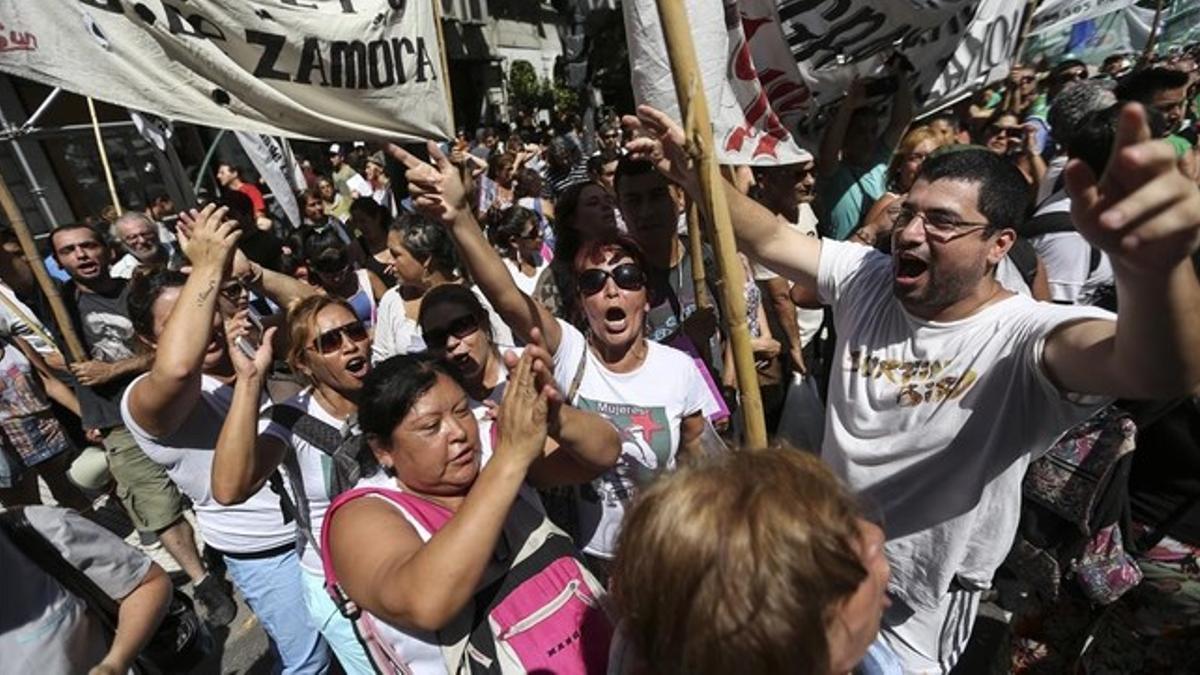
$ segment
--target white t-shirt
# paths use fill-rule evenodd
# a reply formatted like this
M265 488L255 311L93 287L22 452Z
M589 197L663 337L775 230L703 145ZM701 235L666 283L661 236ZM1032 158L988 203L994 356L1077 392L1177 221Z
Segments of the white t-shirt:
M1056 325L1084 318L1114 319L1113 314L1097 308L1059 306L1016 294L957 322L928 322L909 315L893 295L891 258L865 246L824 240L818 274L819 296L833 307L837 337L822 457L870 507L879 509L888 538L886 549L892 568L891 590L911 606L933 608L956 576L967 588L986 588L1012 544L1018 522L1022 478L1030 460L1047 450L1058 436L1094 413L1105 400L1063 395L1045 374L1042 359L1043 339Z
M293 433L283 425L271 420L269 412L260 418L257 433L279 439L293 456L284 458L283 469L290 474L298 470L298 480L289 474L289 488L298 483L303 488L303 496L294 495L297 507L306 506L312 534L318 538L328 508L331 502L332 459L328 454ZM279 404L297 409L336 429L344 428L345 421L335 418L323 408L309 387ZM320 553L312 549L302 535L299 540L301 549L301 566L314 574L324 574Z
M213 454L222 425L231 405L233 388L208 375L202 375L200 400L177 430L165 438L156 438L141 428L132 418L129 408L129 393L147 373L134 380L126 389L121 401L121 414L124 422L139 446L150 459L164 466L171 480L191 499L200 532L205 543L221 551L232 553L254 553L293 544L296 536L294 525L285 522L277 496L266 486L240 504L225 507L212 498L211 481Z
M820 329L824 319L824 311L820 309L812 309L796 308L796 320L800 335L802 346L807 345ZM818 218L809 203L800 203L798 209L797 223L790 223L789 227L807 236L818 238L819 234L817 228ZM751 260L754 280L759 282L771 280L779 276L761 264Z
M393 287L382 296L378 304L376 321L372 347L372 363L378 363L392 356L424 351L427 347L421 336L421 329L415 317L411 318L407 315L404 300L399 291L399 287ZM493 344L503 347L513 345L514 341L511 329L505 324L479 289L473 285L470 289L475 295L489 314Z
M583 334L566 322L557 320L563 335L554 356L555 378L564 393L569 391L582 359L586 358L583 375L572 403L578 408L602 415L616 426L622 439L622 450L616 466L582 489L583 497L580 503L580 530L586 540L583 551L601 558L612 558L626 504L634 495L639 485L660 472L674 468L680 440L681 421L685 417L702 412L711 395L692 358L684 352L647 340L648 351L643 364L630 373L612 373L589 348Z
M519 265L514 261L508 258L501 258L514 282L523 294L533 297L535 288L542 272L548 268L548 263L542 262L539 266L535 268L533 276L526 276L521 270Z
M1059 303L1078 304L1088 304L1097 290L1114 283L1114 273L1107 255L1099 250L1094 255L1092 245L1077 231L1064 232L1054 232L1032 237L1029 240L1046 268L1047 280L1052 300ZM1063 189L1046 197L1037 209L1035 216L1053 213L1069 213L1071 203L1070 198ZM1097 256L1097 264L1093 267L1093 255Z

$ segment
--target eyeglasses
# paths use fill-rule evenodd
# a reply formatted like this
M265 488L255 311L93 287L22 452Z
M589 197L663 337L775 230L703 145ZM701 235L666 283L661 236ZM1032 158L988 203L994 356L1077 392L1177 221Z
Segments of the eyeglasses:
M355 321L321 333L309 346L323 354L330 354L340 349L343 344L343 337L349 340L353 343L365 341L369 337L367 329L361 321Z
M439 350L444 349L449 337L452 336L461 340L477 332L480 328L479 322L474 316L464 315L450 322L445 328L424 332L422 336L428 348Z
M893 219L892 234L894 236L902 231L919 215L925 235L929 238L942 243L951 241L974 231L989 227L990 223L966 221L958 219L949 213L939 211L923 212L906 207L902 207L896 211Z
M539 229L536 228L536 227L528 232L524 233L517 238L527 241L534 241L542 239L542 235Z
M632 263L626 263L617 266L610 271L599 268L591 268L579 274L577 278L577 284L581 293L586 296L594 295L605 287L610 277L621 290L634 291L644 289L646 282L646 277L643 271L636 265Z

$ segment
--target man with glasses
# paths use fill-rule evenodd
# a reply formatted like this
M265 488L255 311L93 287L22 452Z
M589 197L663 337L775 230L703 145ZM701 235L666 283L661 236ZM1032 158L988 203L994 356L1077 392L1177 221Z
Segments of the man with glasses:
M725 189L738 242L749 252L832 306L837 335L822 458L882 516L892 574L889 590L893 601L883 618L881 636L903 661L906 672L945 673L955 666L971 634L981 594L1009 550L1016 531L1024 469L1063 433L1115 398L1173 398L1200 387L1200 287L1190 258L1200 247L1200 190L1177 171L1171 149L1151 141L1144 110L1135 105L1122 111L1111 160L1099 179L1082 161L1068 164L1066 176L1076 228L1111 257L1122 297L1119 317L1096 308L1050 305L1005 290L994 278L994 269L1012 245L1023 219L1027 188L1017 169L993 153L967 150L929 158L896 215L890 256L860 245L801 236L728 184ZM682 129L662 113L643 106L634 120L651 133L629 144L630 155L653 159L658 168L698 197L698 182L686 159Z
M183 263L182 257L173 245L164 244L160 238L159 229L151 219L142 213L130 211L121 215L112 226L114 232L127 253L111 267L110 273L113 278L129 279L137 268L142 266L159 265L175 270L179 269Z
M77 380L76 391L82 411L82 422L89 440L105 447L110 470L118 485L117 493L137 530L157 537L195 585L195 594L209 621L220 626L230 623L236 614L236 606L219 578L208 574L196 547L193 529L184 517L182 496L163 468L147 457L123 423L118 405L130 381L150 367L154 354L137 341L127 310L128 283L110 275L108 250L97 233L86 225L62 225L50 233L52 254L71 278L61 293L91 360L72 363L70 367Z

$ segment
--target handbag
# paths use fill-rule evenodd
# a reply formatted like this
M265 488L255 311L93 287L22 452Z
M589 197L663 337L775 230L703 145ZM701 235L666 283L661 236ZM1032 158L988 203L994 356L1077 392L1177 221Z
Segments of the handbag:
M135 672L151 675L188 672L201 663L211 651L213 640L205 625L196 613L191 599L175 588L166 614L148 643L136 658L134 665ZM21 508L14 508L0 515L0 523L12 542L41 569L57 580L68 592L85 601L92 614L98 618L110 635L117 631L119 611L118 603L101 589L85 574L63 558L61 554L30 522Z

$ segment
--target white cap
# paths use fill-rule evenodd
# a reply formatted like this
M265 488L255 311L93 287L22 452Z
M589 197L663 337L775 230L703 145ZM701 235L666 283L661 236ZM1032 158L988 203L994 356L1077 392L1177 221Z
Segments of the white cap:
M354 141L352 147L355 148L365 147L366 145L365 141Z
M332 143L329 148L329 154L331 155L342 154L341 146L337 143Z

